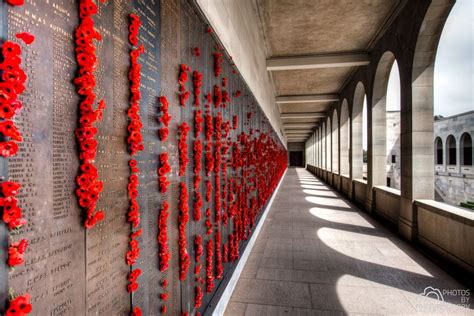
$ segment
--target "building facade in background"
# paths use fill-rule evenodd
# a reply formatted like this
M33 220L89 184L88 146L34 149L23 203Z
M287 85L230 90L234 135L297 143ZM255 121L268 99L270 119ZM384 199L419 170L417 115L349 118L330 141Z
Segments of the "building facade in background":
M472 141L474 136L474 110L445 118L441 117L435 117L434 128L435 168L435 190L436 200L474 209L474 205L470 205L474 200L474 177Z

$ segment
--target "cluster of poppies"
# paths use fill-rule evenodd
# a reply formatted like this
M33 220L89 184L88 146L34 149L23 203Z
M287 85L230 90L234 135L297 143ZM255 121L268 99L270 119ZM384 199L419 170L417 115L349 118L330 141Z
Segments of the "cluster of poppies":
M218 85L214 85L214 104L215 108L221 107L220 106L222 102L222 91Z
M179 156L179 176L184 176L186 169L187 165L189 162L188 156L187 141L187 136L189 132L190 128L186 122L184 122L178 126L179 138L178 144Z
M229 262L228 257L229 259L229 249L227 244L223 244L223 262L225 263Z
M10 230L16 229L26 224L26 220L22 216L22 210L18 206L18 201L16 198L16 196L19 192L21 185L15 182L8 181L0 184L0 188L2 197L0 199L0 206L3 210L3 220Z
M219 51L218 51L213 54L214 58L214 73L215 77L219 77L220 74L222 69L221 70L221 66L223 62L223 56L221 52Z
M208 109L211 107L212 100L213 98L211 93L207 93L205 96L205 108Z
M213 123L213 119L209 112L206 112L205 117L205 135L207 143L206 142L205 149L205 166L206 176L210 176L210 175L214 168L214 159L212 151L212 145Z
M138 288L138 281L137 283L138 278L141 274L141 269L137 268L130 272L129 275L128 279L129 283L127 289L128 292L130 293L135 292Z
M187 249L187 245L186 230L189 219L188 198L188 193L186 183L180 181L180 192L178 208L179 210L178 221L179 235L178 239L179 253L179 263L180 267L179 272L179 279L183 282L186 278L190 263L189 255Z
M215 233L215 238L216 266L216 279L222 279L224 270L222 262L221 243L221 233L219 229L217 229Z
M159 98L161 106L160 107L161 115L159 119L160 121L164 126L160 128L158 132L159 134L160 139L163 143L167 139L169 132L168 127L171 120L171 116L169 113L169 105L166 97L164 96L160 96Z
M204 282L200 275L202 266L201 262L201 258L203 254L202 237L198 233L195 237L194 241L195 257L195 267L194 271L196 284L195 289L195 308L200 308L202 304L203 292L201 286Z
M201 217L201 211L203 204L201 193L199 191L195 191L195 198L193 204L193 220L196 221L200 221Z
M186 102L189 97L190 93L186 89L186 83L188 79L188 74L191 70L189 66L185 64L181 64L180 66L180 70L178 79L179 89L179 101L180 105L184 107L186 104Z
M20 45L10 41L5 41L1 48L3 57L3 61L0 65L1 78L0 87L0 118L4 120L0 124L0 134L5 138L9 138L12 140L4 141L0 141L0 156L5 157L10 157L16 155L18 148L17 142L22 142L22 138L12 119L17 112L22 108L22 104L18 97L25 89L25 84L27 77L24 71L20 66L22 61L21 56L22 51Z
M98 180L98 171L94 164L97 151L98 142L94 137L99 130L93 125L98 121L102 120L102 112L105 108L105 104L104 100L99 101L96 111L92 108L96 98L94 91L96 84L96 78L94 73L98 66L96 51L94 40L102 40L101 35L95 30L94 25L93 17L98 11L97 5L91 0L81 0L79 4L80 22L79 26L75 29L76 58L79 68L78 75L74 80L78 93L82 98L80 105L79 128L76 129L75 134L79 147L81 164L79 174L76 179L76 181L79 187L76 191L79 201L79 205L86 210L85 228L91 228L104 219L104 212L95 210L97 201L103 188L103 183Z
M137 228L140 223L140 218L139 205L137 200L138 196L138 187L139 183L138 174L138 169L136 166L136 160L132 159L129 163L131 167L131 173L133 173L129 176L129 180L127 188L128 193L130 201L129 209L127 215L127 222L131 223L132 227Z
M202 130L202 121L203 123L202 111L198 109L198 110L195 111L194 116L194 131L195 137L198 137Z
M207 208L206 209L206 214L205 212L206 218L205 224L206 228L206 235L208 236L212 234L212 228L213 228L211 220L211 211L209 207Z
M171 167L169 163L169 156L167 152L164 152L159 155L160 168L159 166L158 170L158 174L159 190L162 193L166 193L167 189L170 184L170 182L167 177L167 174L171 172L172 171Z
M169 293L167 291L168 285L168 281L169 280L165 279L161 281L161 285L162 289L166 292L161 293L160 295L160 299L165 302L167 301L169 297ZM160 308L161 315L162 314L166 314L167 310L167 306L163 304Z
M30 296L29 294L25 294L16 297L9 302L9 306L6 312L5 311L5 316L23 316L29 314L32 310L32 306L30 302Z
M9 138L12 140L0 142L0 156L5 157L10 157L16 155L18 148L17 142L23 142L21 134L11 119L13 118L22 107L22 102L17 98L25 91L25 83L27 79L27 75L21 67L22 58L21 57L22 50L19 44L9 41L5 41L1 47L2 58L3 60L0 64L0 71L1 75L0 86L0 121L0 135L4 138ZM8 181L0 183L0 206L3 212L2 219L10 230L17 229L26 224L26 220L23 218L22 211L18 206L18 201L16 197L21 187L19 183ZM5 314L9 316L20 315L28 315L32 310L29 293L10 299L8 308ZM7 264L11 267L17 266L24 263L24 256L28 243L27 239L23 239L18 242L11 242L8 249L8 259ZM23 41L26 45L30 45L34 40L34 36L29 33L24 32L16 34L17 38ZM7 3L14 6L23 5L23 0L7 0Z
M194 102L194 106L199 106L200 104L200 99L202 82L202 78L203 76L201 72L197 71L193 71L193 86Z
M194 307L196 308L200 308L202 304L202 300L204 295L202 288L199 286L195 286L195 302Z
M167 232L167 222L169 215L169 205L167 201L164 201L161 208L159 215L158 224L159 231L157 239L158 240L159 250L158 254L159 260L159 270L163 272L169 268L169 262L171 258L171 254L168 243Z
M142 231L142 229L140 229L136 231L131 233L130 236L129 246L129 250L126 255L126 261L127 265L132 266L140 256L140 251L139 244L137 238L141 235Z
M206 292L211 293L214 287L214 280L213 267L214 269L213 262L213 242L214 241L210 240L206 243L207 256L206 254Z
M228 237L229 247L230 251L229 258L230 261L235 261L239 259L238 241L236 237L235 239L233 234L230 234Z
M129 43L133 46L137 46L138 44L138 37L139 29L142 23L138 15L132 13L132 14L129 15L130 20L129 29Z
M220 105L224 108L226 108L226 104L230 102L231 101L229 95L229 93L225 90L223 90L222 93L222 105Z
M140 46L131 50L130 55L131 66L129 71L130 89L130 98L131 104L128 110L128 116L130 120L128 127L128 136L127 141L129 145L129 149L131 156L136 155L140 151L144 150L143 138L141 133L142 123L140 117L140 109L139 104L141 97L140 89L141 77L141 66L138 60L139 56L144 53L144 46L140 44Z
M23 239L19 242L14 242L10 244L8 251L8 264L11 268L12 267L20 265L24 263L24 256L26 249L28 245L28 241L25 239Z

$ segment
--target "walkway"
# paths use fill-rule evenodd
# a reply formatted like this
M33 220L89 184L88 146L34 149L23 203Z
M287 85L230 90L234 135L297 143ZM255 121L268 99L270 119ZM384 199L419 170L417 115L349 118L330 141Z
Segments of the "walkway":
M469 298L468 293L447 292L442 290L457 290L465 288L411 247L304 169L290 168L285 177L227 308L225 315L334 315L357 314L428 314L473 315L474 311L456 305L464 298ZM444 302L434 298L434 292L427 297L420 295L428 285L444 293Z

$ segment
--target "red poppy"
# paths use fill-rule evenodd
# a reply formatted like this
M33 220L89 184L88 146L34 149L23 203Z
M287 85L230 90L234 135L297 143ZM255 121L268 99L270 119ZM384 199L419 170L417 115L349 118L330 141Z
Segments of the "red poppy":
M1 183L0 184L0 192L3 196L4 197L9 197L16 196L21 188L21 185L18 183L10 181L6 181Z
M32 309L32 305L30 303L30 296L29 294L26 294L18 296L9 302L9 305L7 310L5 314L5 316L23 316L28 314L31 313Z
M12 267L23 264L25 262L24 261L23 257L27 247L28 243L26 239L23 239L19 242L14 242L9 246L8 253L8 264L11 268Z
M18 145L13 141L8 141L4 142L0 142L0 156L5 157L9 157L13 156L17 153L18 149Z
M26 32L22 32L17 34L16 35L17 38L22 40L26 45L30 45L35 40L35 36L30 33ZM22 1L24 0L20 0Z
M134 307L132 311L131 316L142 316L142 313L140 308L138 307Z

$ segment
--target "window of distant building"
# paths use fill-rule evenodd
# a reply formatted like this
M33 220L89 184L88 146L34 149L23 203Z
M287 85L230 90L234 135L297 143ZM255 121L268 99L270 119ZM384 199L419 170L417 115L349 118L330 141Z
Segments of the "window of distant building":
M435 141L435 160L436 164L441 165L443 164L443 148L442 141L440 137L437 137Z
M448 165L455 165L457 164L456 159L456 141L453 135L449 135L446 142L447 144L447 161Z
M460 155L461 161L461 165L466 166L472 166L472 140L471 136L467 133L465 133L461 136L460 147L461 152Z

